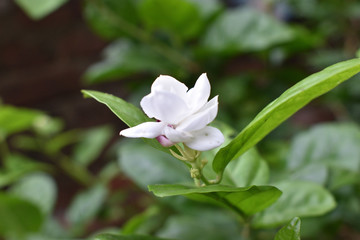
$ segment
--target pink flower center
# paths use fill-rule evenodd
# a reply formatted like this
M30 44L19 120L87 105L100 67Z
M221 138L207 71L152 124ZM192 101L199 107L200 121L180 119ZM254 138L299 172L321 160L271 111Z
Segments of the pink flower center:
M161 145L165 147L169 147L174 145L176 143L174 143L167 138L166 136L162 135L161 135L157 137L156 138Z

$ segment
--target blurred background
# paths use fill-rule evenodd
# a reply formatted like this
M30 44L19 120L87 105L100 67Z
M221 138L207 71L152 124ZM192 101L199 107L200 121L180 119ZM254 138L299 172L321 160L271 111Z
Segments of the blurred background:
M239 131L251 121L259 111L288 88L309 75L337 62L356 57L359 49L360 3L353 0L308 0L304 1L288 0L92 0L78 1L56 0L0 0L0 186L0 239L69 239L79 237L90 237L103 230L119 232L153 234L180 239L196 239L196 235L182 236L174 224L164 224L174 213L183 211L168 203L160 202L146 192L146 185L152 183L172 183L177 180L187 181L189 176L176 173L177 163L167 167L168 156L159 156L137 142L133 144L122 141L117 132L126 127L106 106L82 97L81 89L90 89L109 93L127 100L138 106L140 99L150 91L151 84L159 74L171 75L191 87L203 71L207 73L212 86L212 95L219 95L219 107L218 124L232 134ZM275 176L286 171L286 164L294 135L321 123L353 122L356 130L349 130L352 143L360 141L357 126L360 119L360 79L356 76L334 90L311 103L282 125L259 146ZM358 172L357 168L351 179L337 179L335 186L330 184L329 175L314 180L340 191L338 200L352 198L341 209L305 233L307 239L360 239L360 212ZM352 153L357 165L360 159L356 143L345 150ZM149 160L156 157L162 159L159 167L149 166ZM214 239L233 239L228 235L213 235ZM336 139L340 131L319 140ZM132 156L129 149L139 149L139 155ZM258 239L268 239L263 232ZM176 203L185 208L189 203ZM12 214L2 209L12 209ZM313 177L318 172L309 172ZM159 177L159 170L165 176ZM155 218L158 224L151 224ZM310 219L308 226L314 226Z

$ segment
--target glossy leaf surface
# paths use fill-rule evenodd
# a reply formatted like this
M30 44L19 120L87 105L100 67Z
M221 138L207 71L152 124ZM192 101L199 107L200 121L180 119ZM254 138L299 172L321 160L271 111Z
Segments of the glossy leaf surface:
M164 197L182 195L194 200L202 201L221 205L229 207L234 210L245 213L247 215L251 215L268 207L276 201L281 196L281 191L274 187L270 186L255 186L244 188L238 188L230 186L218 185L211 185L203 187L197 187L181 185L150 185L149 190L159 197Z
M300 218L296 217L295 217L286 225L279 230L276 235L274 240L300 240L300 228L301 222Z
M247 125L235 138L235 139L226 146L219 150L213 162L213 168L215 172L219 173L223 172L228 163L242 154L255 145L274 129L293 114L312 100L317 97L329 91L344 81L348 79L360 71L360 59L352 59L352 60L341 62L331 66L323 70L304 79L283 93L283 94L268 105L256 116L254 120Z
M283 192L281 197L271 206L262 212L257 214L253 219L253 226L258 227L275 227L285 223L295 217L302 217L319 216L328 212L336 206L335 200L331 193L321 186L317 184L309 182L303 182L287 181L275 185Z

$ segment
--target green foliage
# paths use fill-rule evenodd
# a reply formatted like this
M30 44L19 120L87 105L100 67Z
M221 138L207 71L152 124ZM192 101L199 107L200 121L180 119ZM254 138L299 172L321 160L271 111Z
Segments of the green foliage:
M133 140L125 141L115 145L120 168L140 189L123 192L129 184L119 174L115 161L102 161L100 171L93 171L99 164L93 162L101 156L112 156L110 151L103 154L113 133L109 127L63 131L63 121L48 117L42 112L5 105L0 106L0 230L0 239L69 239L87 235L100 225L125 221L130 213L133 217L120 229L99 231L116 233L99 235L94 239L103 240L132 239L273 239L274 229L264 231L260 228L272 228L288 223L275 235L275 240L288 239L300 239L300 216L307 239L329 239L338 234L338 229L359 229L360 128L352 123L320 125L301 133L289 124L280 128L272 135L268 134L306 104L360 71L360 59L346 60L353 57L358 49L356 31L360 4L355 1L343 3L336 1L258 1L257 5L226 8L220 1L210 0L160 0L84 0L83 5L84 17L97 35L112 41L103 53L103 59L89 68L84 76L87 84L127 78L122 84L140 88L160 74L170 74L189 84L202 72L207 72L211 80L213 93L220 96L219 117L236 129L247 127L233 140L234 131L224 124L214 123L226 134L227 147L201 154L209 163L204 169L204 176L210 179L222 176L222 184L196 187L191 184L187 166L176 160L155 140L144 140L156 149ZM337 119L358 119L359 113L357 78L353 83L337 89L332 96L318 100L317 105L326 106ZM151 120L138 108L115 96L95 91L83 90L84 95L104 104L130 127ZM83 191L75 195L70 208L60 210L66 212L66 225L59 224L54 208L58 190L51 174L81 184ZM40 19L62 5L67 0L15 0L17 4L34 19ZM314 70L326 67L339 61L343 61L305 79L284 93L260 112L250 124L246 125L263 105ZM282 142L275 148L274 139L294 136L289 153L286 157L287 143ZM148 185L155 195L168 198L155 199L139 192ZM254 148L266 135L269 140ZM271 153L267 154L263 146L269 147ZM140 209L148 209L139 214ZM23 156L29 153L31 158Z
M139 8L140 14L145 26L148 31L163 31L169 33L170 37L180 37L185 40L190 38L196 36L201 29L202 21L201 16L199 12L197 7L189 1L179 0L169 0L165 1L159 0L143 0Z
M352 123L342 123L338 124L322 124L298 135L293 139L288 159L288 164L289 168L294 170L310 164L319 164L337 169L342 169L350 171L357 171L360 167L360 128L356 125Z
M104 202L107 194L107 191L104 186L100 185L96 185L88 190L78 194L72 202L66 214L66 219L71 225L75 232L81 232L85 225L91 221L96 215L98 213Z
M108 0L100 1L96 0L94 1L85 1L84 10L84 16L94 31L100 36L107 39L114 39L121 36L127 35L126 31L125 31L119 26L119 22L124 25L130 27L138 22L138 11L136 7L137 1L132 0L128 0L116 1Z
M153 121L147 117L140 109L122 99L109 94L99 92L95 91L85 90L81 90L85 97L89 97L93 98L97 101L104 104L118 117L126 124L130 127L135 126L143 122ZM157 140L153 139L145 139L145 143L146 142L155 148L156 148L165 152L170 152L167 148L162 147Z
M254 119L254 120L245 127L234 140L218 152L213 162L213 168L215 172L222 173L229 162L242 154L261 140L270 132L298 110L315 98L329 91L342 82L348 79L360 71L360 59L354 59L336 64L306 78L286 91L278 98L265 107Z
M101 126L87 131L82 134L80 141L75 147L73 157L74 161L84 166L88 165L98 158L104 148L108 143L113 134L111 127L107 126Z
M170 217L164 225L157 235L161 237L173 239L197 239L216 240L220 239L233 240L239 240L241 233L241 229L236 223L235 219L230 215L226 212L213 209L205 211L195 211L191 214L187 213L178 214ZM206 221L206 224L203 222Z
M24 177L11 187L10 192L14 195L27 200L32 203L36 205L42 211L43 215L48 216L51 214L56 200L57 194L57 190L55 182L50 176L43 173L33 173L35 174L28 175Z
M96 236L95 240L169 240L171 239L166 239L162 238L147 236L131 235L119 236L121 235L106 234L103 234Z
M16 3L25 11L28 16L35 20L39 20L39 19L43 18L51 13L67 2L67 0L45 0L47 1L39 0L15 0Z
M50 167L46 165L41 163L36 162L33 160L20 154L10 154L5 157L4 161L4 165L5 165L3 169L0 169L0 187L3 187L8 185L16 181L27 174L31 172L50 169L48 168Z
M156 53L155 51L150 48L123 39L112 43L103 52L104 57L103 61L93 64L86 72L84 76L87 83L94 83L130 76L139 72L153 73L155 74L159 72L173 72L174 66Z
M39 111L22 108L17 108L12 106L6 105L0 105L0 136L5 137L8 135L23 131L35 125L37 120L41 118L43 114Z
M232 185L239 187L244 187L254 185L268 184L269 174L269 168L266 162L259 154L256 149L252 148L244 154L237 160L230 163L224 176L231 181Z
M296 217L295 217L286 225L279 230L276 235L274 240L300 240L300 228L301 222L300 218Z
M135 181L135 183L145 189L148 184L155 184L181 182L191 182L191 179L189 175L188 170L181 162L175 160L171 155L161 152L133 139L131 140L122 142L118 150L118 158L120 167L125 174Z
M88 90L81 90L85 97L89 97L93 98L97 101L104 104L118 117L126 124L131 127L139 124L146 121L150 121L150 119L138 108L122 99L109 94Z
M149 190L159 197L166 197L170 196L183 195L191 199L211 203L219 204L232 209L244 216L253 214L266 208L272 204L280 197L281 193L277 188L270 186L255 186L243 188L238 188L230 186L220 185L213 185L201 187L202 188L197 187L171 184L169 185L149 185Z
M295 37L291 29L291 28L269 16L266 14L252 8L239 8L237 9L227 11L217 19L209 28L203 38L203 43L204 47L214 52L220 53L235 54L239 52L257 51L266 49L275 45L290 41Z
M253 226L258 228L263 227L273 227L278 226L290 220L295 216L303 217L316 216L321 215L335 208L336 204L334 198L329 191L317 184L309 182L288 181L275 184L283 193L281 197L271 206L255 216L253 219Z
M0 219L2 219L0 222L0 235L12 237L17 237L18 239L22 237L26 234L30 232L35 232L39 230L44 219L39 208L34 204L30 202L14 196L8 195L4 193L0 193Z

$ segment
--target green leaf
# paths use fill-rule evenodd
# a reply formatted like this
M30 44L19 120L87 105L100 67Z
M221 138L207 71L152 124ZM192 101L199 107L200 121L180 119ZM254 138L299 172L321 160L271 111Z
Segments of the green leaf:
M168 33L173 36L182 38L186 40L195 36L199 33L202 25L202 19L197 7L189 1L179 0L169 0L165 1L161 0L144 0L139 7L140 13L145 26L151 31L158 30L162 30Z
M65 3L68 1L66 0L45 0L47 1L41 0L15 0L16 3L26 12L28 16L35 20L37 20L42 18L48 15L57 9Z
M94 240L169 240L171 239L167 239L155 237L150 236L132 235L127 235L123 236L111 234L101 234L97 236L96 236Z
M0 235L4 236L5 235L12 236L16 237L13 239L20 239L20 237L30 232L35 232L39 230L42 225L43 221L43 217L39 208L38 208L32 203L17 197L4 194L5 193L0 193Z
M7 105L0 105L0 138L2 135L6 136L32 128L36 121L40 119L44 115L42 112L34 110L22 108L19 108Z
M118 79L131 75L135 73L144 72L148 73L149 72L158 75L165 72L175 72L173 64L160 56L146 45L136 44L133 42L122 39L111 43L103 52L104 57L103 60L90 66L87 70L84 76L87 83L95 83Z
M213 162L213 168L215 172L222 173L229 162L245 152L256 144L275 128L297 111L315 98L327 92L360 71L360 59L354 59L336 64L306 78L295 85L286 91L274 101L265 107L255 118L252 122L247 125L243 131L238 134L232 142L223 148L217 153Z
M140 229L144 226L151 224L151 223L154 224L154 221L157 216L160 215L160 211L159 207L155 206L151 206L143 212L139 214L134 216L130 219L122 226L121 233L125 235L134 234L138 234ZM142 230L141 233L143 233Z
M43 147L47 154L51 155L55 154L55 155L63 148L78 141L81 133L79 129L73 129L75 130L70 130L65 132L61 132L61 133L48 140Z
M6 186L16 181L25 175L31 172L42 170L47 170L51 168L45 164L36 162L29 158L19 154L10 154L12 155L7 155L4 162L5 164L5 168L0 170L0 187Z
M324 124L318 125L305 132L297 135L292 142L289 156L287 160L289 170L296 170L302 167L312 164L321 164L325 166L330 166L336 169L343 169L351 171L358 172L360 168L360 128L356 124L350 123L334 123L330 124Z
M48 137L60 132L64 127L64 123L61 119L50 117L46 115L43 115L37 119L34 125L34 131L39 135L43 136Z
M99 211L103 204L106 198L107 190L104 186L100 185L96 185L86 191L79 193L72 202L66 214L66 218L72 228L73 232L82 232L83 228L94 218Z
M230 178L232 183L238 187L245 187L253 185L258 185L267 184L269 177L269 169L267 164L262 158L255 148L252 148L243 155L238 159L230 163L225 174L227 175L227 179Z
M81 90L85 97L89 97L93 98L99 102L104 104L118 117L127 125L131 127L135 126L146 121L151 121L140 109L129 103L120 98L116 97L112 95L96 91L88 90Z
M360 167L360 128L356 125L352 123L333 123L317 125L307 131L297 135L292 142L290 152L287 159L288 169L291 172L292 178L315 181L322 184L327 184L328 188L333 189L349 184L358 182L357 177Z
M187 1L192 3L195 7L196 6L199 12L204 20L205 21L212 17L215 14L221 10L223 10L224 6L222 3L216 0L207 0L205 5L203 1L204 0L187 0Z
M266 49L272 46L292 40L294 35L291 29L282 23L262 12L251 8L239 8L234 10L229 10L216 19L203 38L203 46L211 50L212 51L233 54L239 52L257 51Z
M152 184L183 182L192 182L187 167L181 162L170 155L155 149L138 140L132 139L127 141L123 141L118 148L118 158L121 169L136 183L145 190L147 185Z
M153 121L153 120L149 118L138 108L122 99L109 94L103 93L97 91L87 90L81 90L85 97L89 97L93 98L97 101L104 104L118 117L127 125L130 127L132 127L144 122ZM155 139L144 139L144 141L153 147L162 151L169 153L168 148L162 147L159 142Z
M336 205L334 198L325 188L317 184L309 182L303 182L287 181L275 185L283 192L281 197L271 206L262 212L257 214L253 219L253 226L258 228L263 227L261 228L275 227L285 223L296 216L301 217L320 216L332 210Z
M216 209L212 208L207 210L201 210L195 209L190 213L186 213L182 212L169 217L163 226L157 233L158 236L162 237L185 240L195 239L214 240L240 240L241 232L241 227L234 215L228 213L228 212L221 209Z
M300 228L301 222L300 218L296 217L295 217L286 225L279 230L276 235L274 240L300 240Z
M108 142L113 135L113 129L108 126L102 126L88 130L81 135L80 141L75 147L73 156L73 160L82 165L87 166L97 158L98 158L101 153Z
M30 175L23 178L18 182L10 188L12 194L27 200L38 206L39 209L41 209L44 215L50 215L54 206L57 194L57 191L55 182L49 175L42 173L38 173Z
M88 22L92 29L100 36L106 39L116 39L122 36L126 36L130 33L127 32L129 25L131 29L138 23L139 19L137 9L137 1L133 0L103 0L101 1L85 1L84 9L83 14L85 18Z
M281 193L277 188L270 186L253 186L245 188L238 188L230 186L218 185L211 185L203 187L197 187L181 185L151 185L147 187L158 197L164 197L182 195L194 200L203 201L223 205L221 206L226 206L236 211L244 213L247 215L251 215L268 207L276 201L280 197Z

